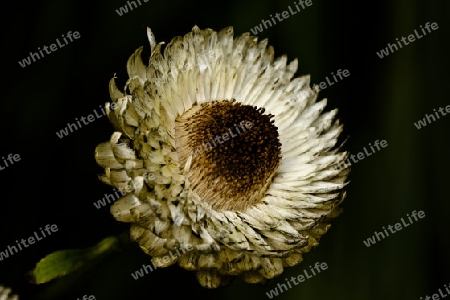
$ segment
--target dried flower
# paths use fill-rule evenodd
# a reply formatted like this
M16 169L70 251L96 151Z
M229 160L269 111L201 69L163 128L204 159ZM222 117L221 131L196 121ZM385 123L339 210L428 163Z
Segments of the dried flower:
M10 288L6 288L0 285L0 300L19 300L19 296L15 295L10 295L11 291L11 289Z
M123 93L118 90L113 77L110 83L110 94L115 108L106 103L107 114L116 131L108 142L97 145L96 160L105 170L102 181L119 189L127 194L112 205L111 212L118 221L131 223L131 236L145 253L155 258L160 258L172 250L193 246L192 250L169 262L157 259L158 267L166 267L176 262L185 269L195 271L202 287L213 288L228 284L236 275L250 283L262 283L281 274L284 268L296 265L302 260L302 255L318 244L318 240L329 228L330 220L339 214L349 168L336 168L348 155L335 145L343 127L335 118L337 110L322 113L327 100L316 102L318 89L311 89L309 76L293 78L297 68L297 59L288 64L286 55L274 60L274 51L265 39L259 42L247 32L234 39L232 26L217 32L210 29L201 30L196 26L183 37L175 37L162 51L163 43L157 44L153 33L148 29L151 52L149 66L145 66L141 58L142 47L136 50L127 63L129 77Z

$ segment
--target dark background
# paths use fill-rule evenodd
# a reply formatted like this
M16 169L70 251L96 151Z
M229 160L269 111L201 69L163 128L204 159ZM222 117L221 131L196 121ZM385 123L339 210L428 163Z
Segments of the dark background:
M311 83L319 83L338 69L349 69L350 76L321 92L319 98L329 98L327 108L339 108L339 116L349 137L346 149L355 154L376 140L386 140L389 146L353 165L343 214L333 222L331 229L322 239L319 247L305 256L304 262L288 270L266 286L250 285L237 280L229 287L216 290L204 290L196 281L194 273L175 267L160 269L136 281L130 275L149 259L136 245L92 268L41 286L32 286L24 276L44 256L57 250L92 246L104 237L126 231L130 225L115 221L107 208L97 209L92 204L113 189L96 179L103 170L95 163L94 150L97 143L108 141L113 129L105 116L60 139L55 133L77 118L86 116L109 100L108 82L116 72L118 86L122 88L127 78L126 61L139 45L145 47L145 59L150 55L145 27L151 27L158 41L169 42L174 36L186 34L195 24L217 30L232 25L236 36L249 31L271 15L286 10L295 1L231 1L205 4L189 1L150 1L120 17L115 10L127 3L123 0L105 1L18 1L3 12L2 27L3 95L0 108L0 123L3 135L0 156L18 153L23 159L0 172L2 191L0 210L0 252L47 224L58 224L58 232L0 262L0 284L10 287L24 299L77 299L86 294L101 299L152 299L163 296L174 298L177 292L188 298L207 299L267 299L266 292L318 261L328 263L329 269L284 293L276 299L418 299L432 294L450 282L449 229L449 136L450 116L443 117L419 130L412 124L437 109L449 105L449 1L396 0L392 1L313 1L313 5L259 34L260 38L269 38L277 56L287 54L289 60L299 58L299 75L311 74ZM362 242L384 226L393 225L415 210L424 210L426 217L368 248ZM17 63L44 45L49 45L68 31L79 31L81 38L23 68ZM411 34L427 22L437 22L440 28L381 59L375 54L397 38Z

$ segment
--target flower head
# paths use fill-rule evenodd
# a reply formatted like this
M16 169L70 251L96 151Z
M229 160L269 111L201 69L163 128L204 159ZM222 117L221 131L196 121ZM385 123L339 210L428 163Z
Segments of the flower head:
M106 170L100 179L127 194L112 205L111 212L118 221L131 223L131 236L145 253L159 259L171 251L191 247L192 251L183 252L174 260L154 260L158 267L165 267L176 262L185 269L196 271L201 286L212 288L227 284L235 275L250 283L261 283L281 274L284 268L298 264L303 254L318 244L318 240L329 228L330 220L339 214L349 168L336 168L348 155L335 145L343 127L335 118L337 110L322 113L327 100L316 102L318 89L310 89L309 76L294 78L297 67L297 59L288 64L286 56L274 59L274 51L266 40L261 41L247 32L234 39L232 27L217 31L195 27L183 37L176 37L163 49L163 43L157 43L152 32L147 29L152 53L147 67L141 59L142 47L136 50L127 63L129 77L123 93L118 90L113 77L110 83L110 94L115 108L106 103L107 115L116 130L109 141L96 146L96 161Z

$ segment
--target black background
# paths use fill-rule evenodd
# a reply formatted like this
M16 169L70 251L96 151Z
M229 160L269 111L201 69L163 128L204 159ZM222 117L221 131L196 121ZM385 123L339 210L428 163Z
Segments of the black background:
M353 165L343 214L333 222L331 229L323 238L319 247L306 256L304 262L288 270L266 286L250 285L237 280L230 287L207 291L197 284L194 273L175 267L160 269L136 281L130 275L149 259L135 244L128 250L84 271L41 286L30 285L24 276L44 256L57 250L92 246L106 236L126 231L130 225L115 221L107 208L97 209L92 204L113 190L96 178L103 170L95 163L94 150L97 144L108 140L114 130L105 116L61 139L55 133L82 116L86 116L109 100L108 82L116 73L118 86L122 88L127 78L125 63L138 46L145 46L145 60L149 55L146 27L151 27L158 41L168 42L176 35L184 35L195 25L219 30L231 24L236 35L249 31L271 15L286 10L294 1L232 1L205 4L187 1L150 1L120 17L116 12L127 1L19 1L2 12L3 94L0 109L2 136L0 156L17 153L22 157L20 161L0 172L2 192L0 208L0 252L47 224L58 224L58 232L0 262L0 284L11 287L23 299L77 299L86 294L101 299L151 299L162 296L173 298L179 293L186 297L225 299L266 299L266 292L318 261L328 263L328 270L276 297L280 299L418 299L432 294L450 282L448 176L450 165L448 156L450 116L443 117L419 130L412 124L437 109L449 105L449 2L408 0L384 1L313 1L313 5L259 34L260 38L269 38L277 56L287 54L289 60L299 58L299 75L311 74L311 83L319 83L338 69L349 69L350 76L321 92L319 98L328 98L328 109L337 108L349 139L346 147L354 155L376 140L386 140L389 146ZM395 224L414 210L424 210L426 217L368 248L362 242L384 226ZM440 28L381 59L375 54L397 38L411 34L427 22L437 22ZM17 63L44 45L49 45L68 31L79 31L80 38L24 68Z

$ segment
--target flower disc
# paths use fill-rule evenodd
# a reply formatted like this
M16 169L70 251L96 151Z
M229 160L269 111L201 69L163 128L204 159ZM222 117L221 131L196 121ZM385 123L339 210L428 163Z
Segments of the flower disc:
M260 109L234 101L210 101L195 106L178 118L176 128L176 141L181 163L184 166L192 154L191 168L188 178L192 184L192 190L197 194L216 211L242 211L261 200L263 195L276 172L281 160L281 147L276 126L273 124L272 115L264 115L264 108Z

